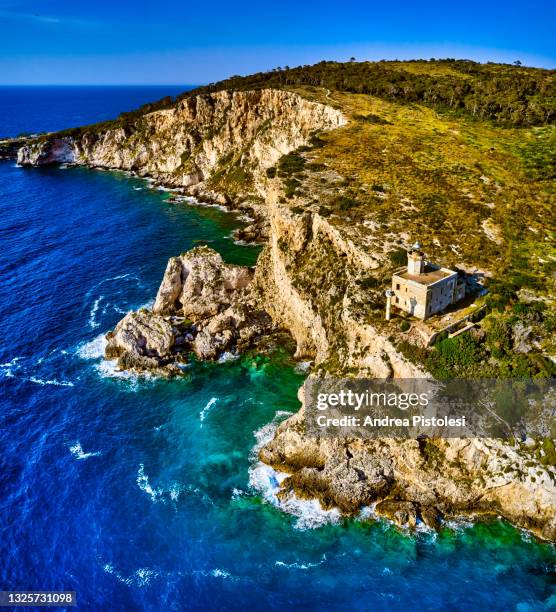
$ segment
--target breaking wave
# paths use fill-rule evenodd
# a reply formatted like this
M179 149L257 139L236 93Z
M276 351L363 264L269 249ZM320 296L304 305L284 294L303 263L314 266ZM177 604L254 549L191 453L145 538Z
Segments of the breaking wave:
M207 416L212 407L215 405L218 400L218 398L214 397L212 397L204 407L199 414L199 418L201 423L201 427L203 426L203 422Z
M91 452L84 452L81 445L79 441L78 441L72 446L68 448L72 454L76 459L81 460L87 459L91 457L99 456L102 454L101 451Z
M264 501L297 518L294 524L294 528L302 530L317 528L327 524L336 523L340 520L341 516L339 509L323 510L318 500L301 500L292 494L285 498L278 498L282 482L289 476L257 460L258 451L267 443L271 441L278 425L285 417L292 414L286 411L277 411L272 422L255 431L254 435L257 441L251 452L251 458L254 463L249 469L249 486L250 490L260 494Z

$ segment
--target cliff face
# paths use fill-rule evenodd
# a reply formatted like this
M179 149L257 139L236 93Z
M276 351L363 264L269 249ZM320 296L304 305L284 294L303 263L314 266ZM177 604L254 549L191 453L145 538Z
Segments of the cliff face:
M369 293L357 283L363 273L381 266L381 253L374 254L343 233L328 220L315 212L295 213L281 198L278 187L269 189L266 202L270 222L269 243L259 258L256 279L265 298L265 307L275 321L290 330L297 343L297 356L313 358L316 364L328 364L333 371L341 364L343 369L350 369L362 376L412 378L426 376L424 372L403 358L390 341L371 322L368 312Z
M326 105L308 101L296 94L277 90L262 90L249 92L224 91L187 98L171 109L157 111L141 116L130 126L97 131L84 129L79 136L51 137L20 147L17 160L21 166L50 164L60 162L134 171L141 175L149 175L167 186L209 189L231 196L265 195L264 170L274 164L281 156L305 143L312 131L337 128L345 123L342 113Z

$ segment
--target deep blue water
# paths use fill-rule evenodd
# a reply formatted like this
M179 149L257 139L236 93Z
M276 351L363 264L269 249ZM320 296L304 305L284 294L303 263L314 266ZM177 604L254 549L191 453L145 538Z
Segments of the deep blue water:
M229 262L254 263L258 249L236 246L228 236L240 220L217 209L169 204L166 193L149 189L146 182L122 174L78 169L23 169L0 162L0 334L0 589L64 589L77 591L80 610L288 609L395 610L547 610L556 607L554 547L541 544L501 522L443 530L440 534L405 535L383 522L339 521L307 502L292 505L288 514L276 506L277 475L256 462L256 446L270 435L275 424L299 407L295 392L304 378L284 352L270 358L253 356L217 364L195 364L184 381L155 381L119 375L101 357L103 336L127 311L153 299L168 258L203 239L220 251ZM122 89L115 102L107 89L105 107L122 106ZM46 118L30 117L41 129L53 129ZM60 116L67 99L61 89L56 107ZM10 122L25 126L25 115ZM132 90L129 107L138 97Z
M94 86L89 87L75 86L0 86L0 108L2 112L0 119L0 137L12 137L25 133L34 133L59 130L114 118L122 112L132 110L146 103L155 101L167 96L174 96L193 87L189 85L167 85L163 86Z

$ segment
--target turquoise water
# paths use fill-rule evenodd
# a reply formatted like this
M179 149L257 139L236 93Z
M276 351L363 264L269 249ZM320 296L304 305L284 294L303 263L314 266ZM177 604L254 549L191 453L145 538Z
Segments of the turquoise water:
M2 588L75 590L82 610L285 609L392 610L421 608L427 610L546 610L556 608L556 551L501 522L473 526L462 524L439 533L403 534L385 522L344 521L306 501L280 509L275 495L279 476L257 462L255 449L269 437L277 423L299 408L296 392L304 377L283 350L270 357L251 355L238 360L212 364L194 363L184 380L162 381L123 375L102 359L103 336L127 311L153 300L168 258L203 240L220 251L228 262L254 264L259 249L235 245L229 234L242 222L235 216L210 208L168 203L168 194L148 188L147 182L123 174L82 169L23 169L0 162L0 278L2 289L0 300L0 584Z

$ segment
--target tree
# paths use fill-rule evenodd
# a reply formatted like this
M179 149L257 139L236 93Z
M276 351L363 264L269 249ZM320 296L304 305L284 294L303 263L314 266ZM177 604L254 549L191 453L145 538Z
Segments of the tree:
M350 57L350 62L355 62L356 60L356 58L354 57Z
M517 60L513 62L515 66L521 66L522 64L523 63L519 60Z

